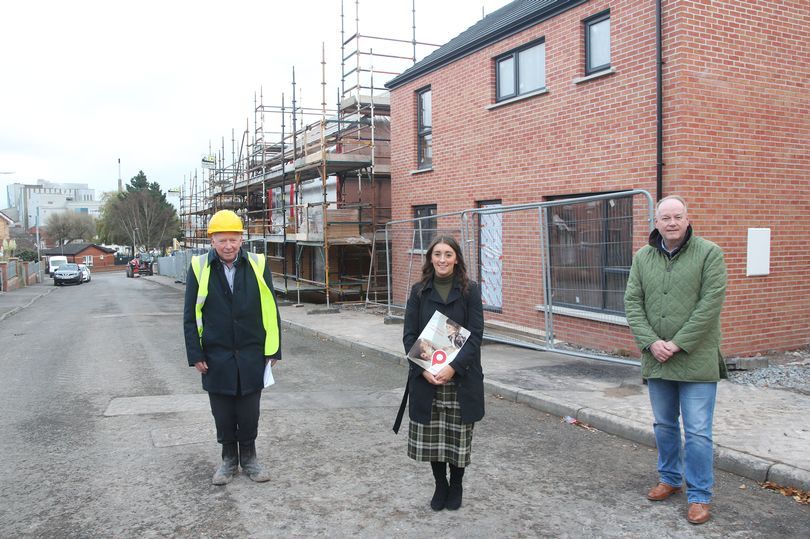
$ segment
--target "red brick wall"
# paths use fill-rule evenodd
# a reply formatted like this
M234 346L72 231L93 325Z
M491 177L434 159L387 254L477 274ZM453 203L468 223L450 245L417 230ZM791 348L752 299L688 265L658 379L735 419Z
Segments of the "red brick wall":
M725 351L732 354L802 347L810 338L810 253L801 240L810 234L810 116L808 4L805 0L789 0L780 2L716 0L712 2L668 2L668 23L665 29L667 58L665 94L665 156L666 167L665 194L680 193L688 197L694 229L723 247L729 272L729 286L723 321ZM771 228L771 275L746 278L747 229L753 227Z
M25 263L18 259L11 261L11 263L15 268L13 277L10 277L9 265L9 261L4 261L0 262L0 290L5 291L5 292L17 289L26 285L26 270Z
M591 1L392 91L392 203L394 220L411 218L413 205L437 203L439 214L474 207L478 200L500 199L504 205L540 201L551 196L639 188L655 194L656 160L655 44L654 2L636 0ZM808 96L808 30L801 23L800 0L781 2L777 8L763 0L742 3L730 0L705 3L664 0L665 70L665 157L664 195L678 193L687 198L696 232L720 244L726 252L730 276L728 300L723 315L725 352L732 355L803 346L810 336L810 289L806 275L810 262L806 249L792 246L809 231L800 216L810 213ZM485 109L495 101L494 56L545 36L547 93L489 110ZM612 65L616 73L578 84L572 82L584 74L583 18L611 8ZM557 337L608 350L634 349L627 327L556 317ZM433 93L433 171L416 174L416 90L430 85ZM746 228L771 227L773 241L770 277L745 277ZM542 320L531 307L539 301L536 284L528 282L531 298L516 289L500 318L542 327ZM525 271L534 261L504 260L504 274ZM515 231L504 225L505 246ZM637 231L638 247L643 243L644 229ZM403 274L401 264L393 269L395 277Z
M93 256L93 261L91 269L100 269L114 266L115 253L108 253L99 249L96 247L91 246L83 250L78 254L74 256L67 256L69 261L81 264L85 264L84 257L87 256Z

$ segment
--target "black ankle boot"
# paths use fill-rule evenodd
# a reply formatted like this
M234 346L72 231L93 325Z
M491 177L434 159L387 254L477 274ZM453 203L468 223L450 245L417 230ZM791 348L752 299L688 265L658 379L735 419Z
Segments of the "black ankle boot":
M450 479L448 492L445 505L446 509L451 510L455 510L459 509L462 503L462 496L463 492L462 483L462 479L464 474L465 468L455 466L450 463Z
M437 462L431 461L431 466L435 481L435 490L430 503L431 509L438 511L445 508L446 501L448 494L447 469L445 462Z

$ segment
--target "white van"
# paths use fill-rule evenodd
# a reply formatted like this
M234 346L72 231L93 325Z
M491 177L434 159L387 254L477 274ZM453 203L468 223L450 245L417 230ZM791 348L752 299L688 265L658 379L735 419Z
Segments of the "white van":
M48 260L48 272L50 277L53 277L53 275L56 270L61 264L65 264L68 262L66 256L56 255L58 256L50 256Z

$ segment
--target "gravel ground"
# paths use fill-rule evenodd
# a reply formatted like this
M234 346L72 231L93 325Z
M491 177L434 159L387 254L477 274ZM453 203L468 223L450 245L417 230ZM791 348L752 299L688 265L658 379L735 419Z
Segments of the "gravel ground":
M799 350L761 355L768 359L768 367L749 370L730 371L729 380L735 383L752 385L758 387L770 387L790 390L805 394L810 394L810 346Z

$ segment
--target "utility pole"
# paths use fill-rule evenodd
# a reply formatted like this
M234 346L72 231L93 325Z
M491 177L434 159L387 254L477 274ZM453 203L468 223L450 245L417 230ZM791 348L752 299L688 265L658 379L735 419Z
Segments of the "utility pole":
M40 215L39 206L37 206L36 211L36 245L37 251L38 275L38 282L44 282L44 277L42 271L41 249L40 244L39 225Z

